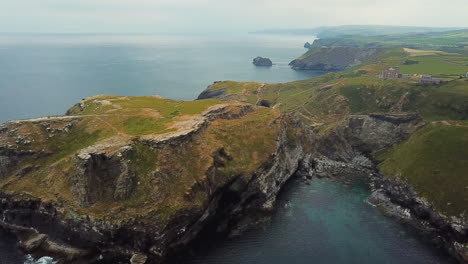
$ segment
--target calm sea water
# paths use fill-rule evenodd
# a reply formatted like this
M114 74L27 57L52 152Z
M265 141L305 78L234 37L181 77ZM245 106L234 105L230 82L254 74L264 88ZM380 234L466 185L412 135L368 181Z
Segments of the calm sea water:
M301 36L276 36L254 35L231 36L150 36L42 35L0 35L0 123L8 120L64 113L66 109L84 97L100 94L139 95L158 94L168 98L188 100L193 99L208 85L217 80L283 82L304 79L320 75L322 72L295 72L286 65L305 51L302 47L303 43L314 39ZM294 263L412 263L453 263L451 259L432 246L415 231L384 216L363 201L369 194L369 190L363 183L348 187L339 183L326 180L316 180L310 186L294 181L286 186L280 197L278 210L270 223L263 228L217 244L199 249L191 256L179 262L185 264L211 263L222 264L266 263L271 264ZM0 231L0 264L41 263L52 263L52 259L31 260L21 254L16 248L14 238ZM257 68L250 63L255 56L270 57L276 65L270 68Z
M428 240L415 230L397 222L381 214L374 208L364 201L370 193L368 185L361 183L356 183L351 186L325 179L321 180L314 179L311 185L306 185L299 180L295 179L286 185L279 198L278 209L271 222L263 227L217 245L196 250L194 255L182 260L178 264L281 264L285 263L298 264L417 264L448 264L456 262L439 249L428 243Z
M318 72L296 72L287 65L290 61L304 53L303 42L314 40L314 37L299 36L273 36L253 35L215 36L103 35L0 35L0 123L9 120L57 114L62 114L70 107L84 97L100 94L131 95L146 95L157 94L167 98L186 100L192 100L211 83L218 80L258 81L267 82L285 82L309 78L322 74ZM252 59L257 56L270 57L275 64L272 68L255 67L252 63Z

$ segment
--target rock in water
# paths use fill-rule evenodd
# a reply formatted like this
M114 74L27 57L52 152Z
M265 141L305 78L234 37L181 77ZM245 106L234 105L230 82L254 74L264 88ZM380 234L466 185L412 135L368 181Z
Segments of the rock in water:
M269 58L257 57L253 59L253 64L257 66L266 66L268 67L273 65L272 62Z

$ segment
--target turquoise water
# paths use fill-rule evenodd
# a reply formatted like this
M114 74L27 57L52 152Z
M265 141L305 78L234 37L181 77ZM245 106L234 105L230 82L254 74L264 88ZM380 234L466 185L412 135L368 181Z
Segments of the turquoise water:
M414 230L380 214L377 210L365 202L366 197L371 193L365 183L359 183L349 186L326 179L320 180L314 179L311 185L307 185L296 179L286 186L279 198L278 209L270 223L266 224L263 228L246 233L239 237L219 243L214 247L201 248L192 256L178 262L185 264L213 264L217 263L232 264L278 264L282 263L307 264L339 264L343 263L350 264L376 263L391 264L399 263L404 264L441 264L456 263L441 250L434 247L423 237Z
M218 80L258 81L265 82L284 82L310 78L323 73L317 72L300 72L292 70L287 64L292 60L304 53L303 43L315 39L307 36L273 36L263 35L213 36L109 35L0 35L0 123L10 120L57 114L62 114L71 106L84 97L100 94L133 95L148 95L155 94L174 99L192 100L209 85ZM275 64L272 68L256 67L252 64L252 59L257 56L270 57Z

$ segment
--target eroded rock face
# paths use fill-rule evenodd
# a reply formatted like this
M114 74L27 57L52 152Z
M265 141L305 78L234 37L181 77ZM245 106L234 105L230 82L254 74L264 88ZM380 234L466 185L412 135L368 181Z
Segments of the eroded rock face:
M224 97L224 93L223 90L204 90L197 98L197 100L200 100L214 98L222 98ZM215 83L217 83L216 81Z
M136 183L136 173L129 167L128 160L132 150L131 145L121 147L118 151L110 153L106 153L93 146L80 152L76 157L76 166L71 174L72 182L72 192L81 206L86 207L93 204L107 195L112 197L116 200L122 200L127 198L131 195Z
M0 156L0 178L6 177L9 173L9 168L11 165L11 161L10 157L3 155L4 156Z
M358 115L351 115L348 119L347 127L343 131L348 142L355 148L361 152L366 153L372 153L389 147L400 142L404 139L408 138L410 135L424 124L422 120L418 115L409 113L403 114L373 114L360 116Z
M47 156L50 153L32 151L28 150L23 150L17 149L12 146L8 146L4 147L0 146L0 180L9 176L13 173L15 173L19 175L23 175L33 170L40 165L30 166L26 166L21 170L17 170L17 166L20 161L25 159L37 157L38 158Z
M350 67L356 66L368 62L377 57L381 49L377 48L344 47L316 47L311 54L307 53L301 57L290 62L291 67L296 70L307 70L330 71L342 71Z

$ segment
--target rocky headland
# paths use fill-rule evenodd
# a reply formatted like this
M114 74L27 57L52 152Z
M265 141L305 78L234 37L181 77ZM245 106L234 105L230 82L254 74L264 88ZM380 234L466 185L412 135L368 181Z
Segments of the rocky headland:
M381 50L380 48L343 47L334 46L330 47L314 47L313 45L309 45L310 51L306 53L302 56L290 62L291 67L296 70L306 70L329 71L342 71L352 67L366 63L376 58Z
M305 151L296 141L307 142L305 132L299 120L290 115L281 115L277 110L240 103L219 102L210 100L181 103L154 97L125 97L99 96L84 100L68 111L68 116L16 121L3 124L0 135L1 179L1 227L17 234L23 249L29 253L47 252L64 263L92 263L103 260L113 263L129 263L158 263L183 249L205 229L215 224L218 232L227 232L234 229L244 216L254 217L270 212L274 206L276 195L284 183L297 169ZM125 127L126 121L141 118L139 125L152 127L147 131L133 131L133 127ZM94 138L89 141L78 137Z

